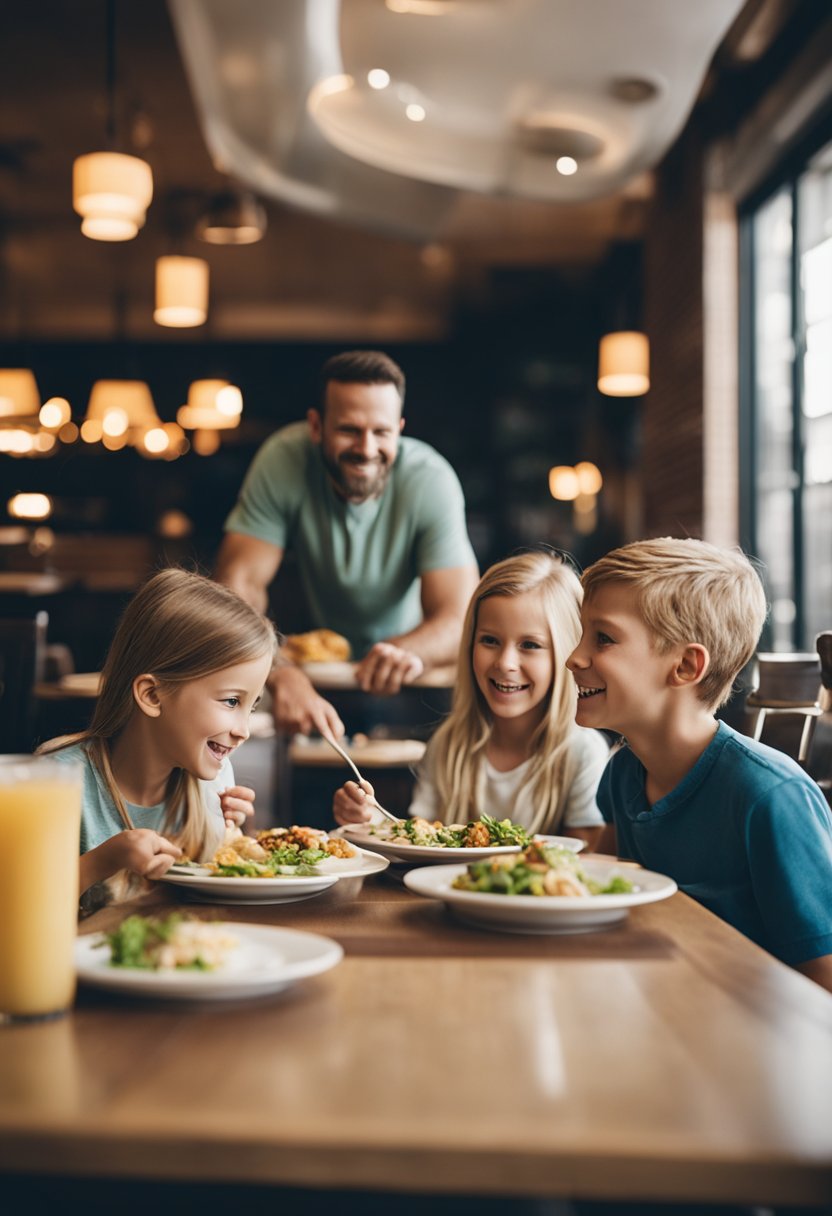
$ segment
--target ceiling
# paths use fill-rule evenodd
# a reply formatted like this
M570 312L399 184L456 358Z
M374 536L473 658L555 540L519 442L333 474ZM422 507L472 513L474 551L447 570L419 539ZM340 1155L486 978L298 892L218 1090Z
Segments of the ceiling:
M555 267L575 274L598 266L614 243L641 237L651 193L650 171L680 130L700 90L718 42L767 23L769 41L790 5L779 0L568 0L320 0L150 0L116 7L116 115L119 146L150 161L155 193L145 226L133 242L105 243L84 238L70 200L73 158L104 147L107 121L107 5L105 0L40 0L35 4L2 7L0 26L5 65L0 84L0 223L2 227L0 339L234 340L276 338L390 342L441 337L460 299L476 298L494 267ZM171 251L204 256L211 266L210 321L198 330L163 330L152 322L154 259ZM268 207L266 239L247 247L212 247L196 240L192 225L208 198L231 181L252 185ZM653 93L637 103L610 99L610 80L652 82ZM564 140L581 165L572 178L551 173L551 160ZM381 58L390 69L391 90L375 91L356 85ZM402 102L424 100L429 120L418 124L401 119ZM354 81L320 93L310 113L308 91L322 78Z

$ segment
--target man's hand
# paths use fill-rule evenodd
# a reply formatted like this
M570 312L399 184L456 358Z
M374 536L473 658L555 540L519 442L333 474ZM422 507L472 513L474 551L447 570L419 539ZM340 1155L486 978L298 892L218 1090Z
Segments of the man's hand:
M356 680L363 691L379 694L396 694L403 684L410 683L424 672L424 663L419 656L390 642L379 642L374 645L367 654L356 666Z
M313 730L339 738L344 735L345 727L333 706L317 693L308 677L298 667L287 665L276 669L269 680L273 701L273 712L276 728L282 732L310 734Z

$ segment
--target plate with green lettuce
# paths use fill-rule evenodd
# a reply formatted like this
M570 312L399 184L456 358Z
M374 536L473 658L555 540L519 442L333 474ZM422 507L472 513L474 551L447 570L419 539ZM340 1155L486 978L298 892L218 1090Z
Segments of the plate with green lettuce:
M530 847L512 856L490 856L466 865L421 867L405 874L405 885L418 894L442 901L456 918L476 926L504 932L543 934L586 932L604 928L624 920L632 907L669 898L676 891L676 882L667 876L608 859L576 856L574 852L537 841Z

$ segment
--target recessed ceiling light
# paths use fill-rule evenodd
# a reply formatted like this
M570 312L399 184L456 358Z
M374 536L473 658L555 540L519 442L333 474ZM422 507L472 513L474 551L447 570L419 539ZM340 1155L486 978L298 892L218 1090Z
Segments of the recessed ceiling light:
M388 72L381 68L374 68L369 71L367 75L367 80L370 87L376 90L381 90L387 87L390 83L390 76Z
M570 176L576 173L578 168L578 163L572 156L561 156L557 158L555 165L557 171L561 174L566 176Z
M408 119L414 122L420 122L424 121L426 114L424 107L416 103L411 103L406 106L405 113Z

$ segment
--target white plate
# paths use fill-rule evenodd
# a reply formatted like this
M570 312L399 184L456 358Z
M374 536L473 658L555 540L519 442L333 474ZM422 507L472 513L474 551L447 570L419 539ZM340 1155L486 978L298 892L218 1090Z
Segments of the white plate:
M453 862L478 860L493 854L521 852L521 845L479 847L475 848L460 848L414 845L397 841L388 841L371 834L367 825L346 825L341 829L351 842L364 846L392 860L428 862L443 865ZM556 836L535 836L550 844L558 845L577 853L585 847L585 842L576 838Z
M630 893L589 896L549 896L505 895L453 889L452 882L466 871L466 866L424 867L408 872L404 879L406 885L416 893L443 901L457 918L480 927L506 932L545 934L582 932L602 928L624 919L632 907L668 898L677 890L676 881L662 874L590 858L582 859L582 866L591 878L604 882L617 873L633 882L635 889Z
M141 997L157 997L180 1000L227 999L257 996L281 991L297 980L318 974L336 965L344 955L341 946L327 937L307 932L260 925L225 922L225 926L240 941L222 966L212 971L155 971L110 967L110 951L103 934L91 934L79 937L75 944L75 963L78 979L84 983Z
M389 866L389 860L384 856L359 848L357 856L352 858L330 858L317 864L318 874L307 876L280 875L270 878L216 876L203 867L173 865L158 881L183 887L190 896L202 902L267 904L293 902L312 897L332 886L341 878L365 877L382 871Z
M309 677L314 686L324 688L341 689L358 687L355 675L355 663L347 661L318 661L301 664L303 670Z

